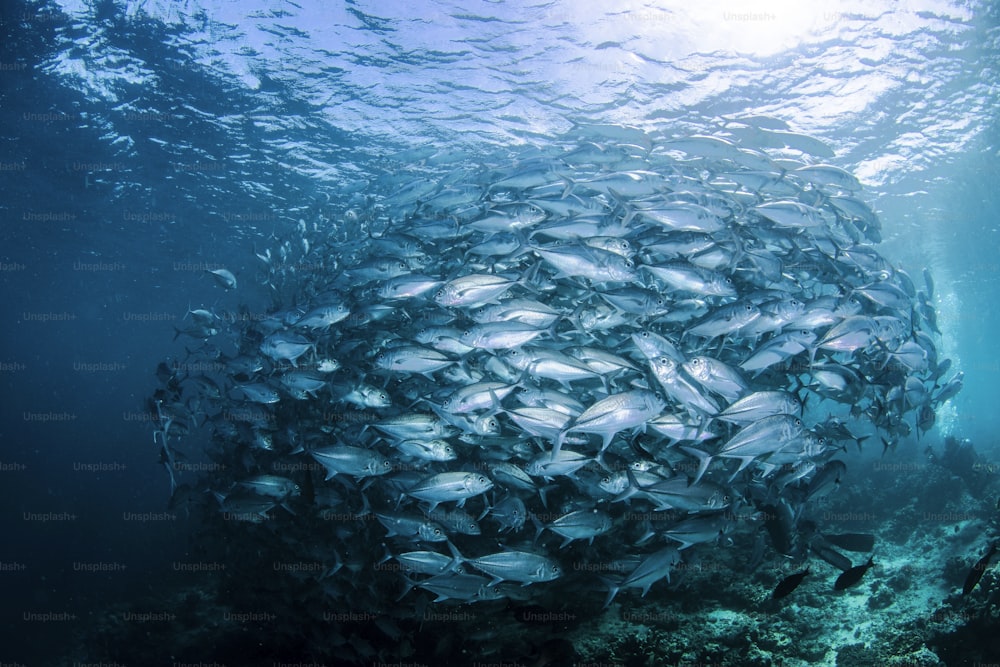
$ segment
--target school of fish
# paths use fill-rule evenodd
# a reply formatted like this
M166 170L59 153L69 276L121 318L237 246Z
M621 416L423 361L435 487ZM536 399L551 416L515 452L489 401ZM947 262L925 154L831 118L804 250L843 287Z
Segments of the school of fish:
M577 126L560 140L493 160L426 149L398 156L407 166L321 198L287 239L261 239L253 249L260 274L239 278L222 268L210 272L219 288L239 293L250 282L265 286L275 302L267 312L190 309L179 331L189 355L159 365L161 386L149 400L162 461L170 475L173 508L195 507L229 539L266 542L287 560L316 561L322 567L303 575L332 602L360 608L561 596L593 597L599 604L666 585L692 552L737 546L748 561L776 553L801 559L811 550L847 573L853 565L805 524L815 521L809 509L846 475L845 452L869 439L885 448L933 428L936 408L961 389L962 380L938 354L932 278L925 270L921 286L877 252L881 227L855 176L827 162L834 154L818 139L774 130L758 145L751 125L732 122L713 136L667 137L618 126ZM198 456L184 445L201 428L211 442ZM216 464L198 475L188 471L199 456Z

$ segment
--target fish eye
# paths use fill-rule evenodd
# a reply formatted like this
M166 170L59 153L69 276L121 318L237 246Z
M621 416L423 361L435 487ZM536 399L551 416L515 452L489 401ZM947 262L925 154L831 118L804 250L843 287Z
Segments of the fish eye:
M752 312L753 308L752 304L746 304L745 306L745 310L748 312Z
M693 358L690 362L693 366L697 366L701 364L701 359L697 357Z
M388 396L384 392L380 392L379 394L379 398L382 400L388 400Z
M551 567L551 571L554 573L558 572L559 571L559 567L558 565L554 565Z
M434 532L435 535L441 535L442 533L443 532L439 529L435 529Z
M405 270L407 267L407 265L403 262L399 262L398 267L399 268Z
M485 477L481 475L479 477L478 475L478 480L480 483L484 483L487 481Z
M644 338L648 338L649 336L649 332L643 331L642 333L641 331L641 336Z
M611 479L609 476L605 476L602 480L602 483L606 483L604 484L610 483Z
M632 268L634 267L634 263L630 260L626 260L625 262L625 266L628 268Z
M800 419L796 418L795 423L796 426L802 426L802 422Z

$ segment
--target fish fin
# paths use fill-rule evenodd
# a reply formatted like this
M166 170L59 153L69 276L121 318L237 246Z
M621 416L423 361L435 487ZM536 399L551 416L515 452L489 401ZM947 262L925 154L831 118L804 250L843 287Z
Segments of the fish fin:
M618 431L616 430L614 431L609 431L602 434L603 441L600 453L601 455L607 449L614 437Z
M528 514L532 522L535 527L536 531L533 541L533 543L537 543L539 538L545 530L545 526L541 522L534 513L529 511Z
M400 601L404 597L417 585L417 583L405 575L401 575L405 583L403 592L396 598L396 602Z
M608 595L602 609L606 609L611 603L616 596L620 589L619 584L608 578L599 576L598 578L608 587Z
M691 447L680 447L681 450L698 459L699 463L698 469L694 478L691 482L690 486L696 485L705 473L712 460L712 456L698 449Z
M544 508L548 509L547 499L546 492L550 485L545 485L538 488L538 492L539 496Z
M572 191L576 185L576 181L564 174L562 174L561 177L566 184L561 196L560 199L565 199L572 194Z
M484 508L480 515L477 517L477 521L481 521L490 513L493 508L492 505L487 497L487 494L483 494L483 500Z
M570 429L560 431L560 432L553 443L553 447L549 458L553 461L558 454L561 448Z

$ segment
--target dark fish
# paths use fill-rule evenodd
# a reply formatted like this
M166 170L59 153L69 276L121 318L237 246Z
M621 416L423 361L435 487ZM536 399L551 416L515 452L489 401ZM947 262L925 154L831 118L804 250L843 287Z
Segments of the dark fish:
M771 539L773 548L780 553L788 555L793 551L795 536L793 509L785 502L780 502L775 505L767 505L760 507L765 517L765 527Z
M870 568L874 566L873 559L869 558L868 562L862 565L855 566L843 572L837 579L834 585L834 590L844 590L858 584L864 575Z
M963 588L963 596L969 594L976 586L984 574L986 569L989 565L989 561L995 553L997 549L997 542L994 542L985 556L982 557L970 570L966 578Z
M810 549L826 562L843 571L851 569L852 565L849 559L835 549L820 536L816 536L810 542Z
M825 534L823 536L828 543L843 549L854 552L861 552L865 553L873 551L875 538L873 534L852 534L839 534L835 535Z
M781 580L772 593L771 599L780 599L785 597L794 591L801 583L805 577L811 571L808 565L804 570L790 575Z

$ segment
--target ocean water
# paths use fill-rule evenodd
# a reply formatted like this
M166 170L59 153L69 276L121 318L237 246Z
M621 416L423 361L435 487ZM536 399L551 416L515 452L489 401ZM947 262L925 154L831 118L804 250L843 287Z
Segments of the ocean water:
M38 2L5 6L0 43L0 318L0 492L5 540L0 541L0 664L136 663L155 654L162 664L513 663L700 664L863 664L858 643L904 664L980 664L1000 661L1000 651L988 633L996 617L996 578L989 571L971 596L957 596L964 576L995 538L1000 466L996 333L1000 328L1000 193L1000 12L993 2L844 2L819 10L795 2L603 3ZM773 552L759 571L728 568L714 584L692 572L687 583L624 592L606 612L602 586L577 592L581 611L568 622L551 600L435 606L434 643L420 626L390 615L393 631L331 596L323 633L287 613L319 577L260 581L250 564L284 534L275 527L229 543L212 534L212 524L167 508L171 493L148 400L160 386L156 365L201 348L201 341L175 333L191 307L233 314L291 308L303 285L338 262L336 242L324 246L324 262L283 270L280 286L266 284L257 254L316 238L316 227L350 245L348 211L363 212L420 178L459 183L482 178L483 171L545 154L582 132L605 148L639 132L663 140L699 135L723 136L745 148L770 150L776 132L816 138L833 152L820 160L855 174L883 227L878 252L924 290L923 270L933 275L939 356L965 375L963 391L938 407L933 429L897 438L884 454L879 433L843 454L849 473L822 513L874 517L839 529L876 535L875 570L846 597L817 586L792 617L765 603L784 566ZM192 472L213 444L204 426L183 439ZM977 456L971 471L943 456L947 439L970 442ZM225 291L204 271L222 267L236 275L238 288ZM519 643L498 609L513 609L526 639ZM231 353L239 329L226 328L213 343ZM813 569L832 581L837 571L813 556ZM712 654L690 648L710 640L721 646ZM689 631L687 653L669 643ZM906 630L892 629L891 614L906 618ZM818 639L794 622L822 627ZM738 563L743 542L726 551Z

